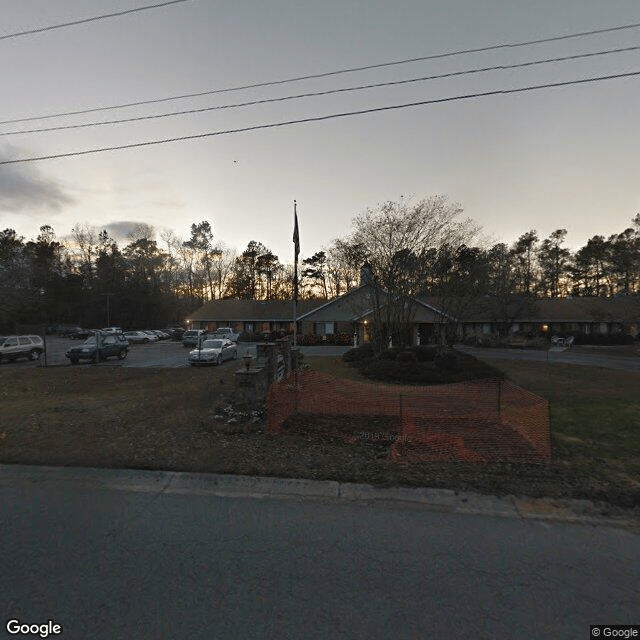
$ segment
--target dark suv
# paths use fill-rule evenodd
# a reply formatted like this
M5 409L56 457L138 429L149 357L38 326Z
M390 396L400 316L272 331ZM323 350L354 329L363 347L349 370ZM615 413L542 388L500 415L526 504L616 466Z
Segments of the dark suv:
M182 336L182 342L184 347L194 347L198 345L199 340L204 340L207 336L207 330L186 330Z
M76 364L81 360L88 360L94 362L107 359L109 357L116 357L123 360L127 355L129 347L129 343L122 334L96 334L85 341L82 345L68 349L65 355L69 358L72 364ZM99 348L97 345L97 340L100 344Z

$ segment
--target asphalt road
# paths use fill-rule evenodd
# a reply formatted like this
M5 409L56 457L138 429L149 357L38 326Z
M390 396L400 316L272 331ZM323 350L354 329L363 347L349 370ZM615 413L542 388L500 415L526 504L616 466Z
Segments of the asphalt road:
M592 353L582 353L574 349L568 349L564 351L547 350L505 349L479 348L460 346L460 349L475 356L480 359L502 359L515 360L546 361L552 363L559 363L591 366L630 371L640 371L640 357L630 357L610 355L603 355Z
M2 543L0 547L0 637L11 637L3 626L12 618L28 624L60 623L64 639L252 639L495 639L530 638L559 640L589 638L589 624L640 624L640 536L633 531L607 526L440 512L424 505L276 496L225 496L206 490L202 482L175 474L97 470L47 470L1 467L0 472L0 503Z

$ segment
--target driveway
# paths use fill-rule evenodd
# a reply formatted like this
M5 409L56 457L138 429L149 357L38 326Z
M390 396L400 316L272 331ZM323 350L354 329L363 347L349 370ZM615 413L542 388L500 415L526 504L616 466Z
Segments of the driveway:
M640 357L636 358L610 355L602 355L590 353L584 353L571 349L565 351L485 348L480 348L458 345L457 348L482 360L502 359L511 360L524 360L566 364L592 366L629 371L640 372Z

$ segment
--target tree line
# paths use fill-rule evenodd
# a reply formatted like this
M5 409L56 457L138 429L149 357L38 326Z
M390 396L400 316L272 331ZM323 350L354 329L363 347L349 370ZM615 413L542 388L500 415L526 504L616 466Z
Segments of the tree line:
M386 202L354 218L352 232L300 261L300 297L330 299L359 286L363 264L380 291L391 291L400 304L380 301L379 312L399 314L397 325L411 309L410 297L433 296L445 299L487 295L506 300L514 297L611 296L640 294L640 214L636 215L627 229L609 236L595 235L575 252L565 246L567 229L558 229L544 239L532 228L511 244L499 243L489 246L478 241L480 229L470 220L461 218L462 208L439 195L416 202ZM261 299L290 299L293 294L293 265L281 261L267 246L253 239L240 254L216 238L210 221L191 224L189 239L182 239L169 231L157 233L150 225L140 225L130 233L122 247L107 232L79 223L65 239L58 239L51 225L42 226L36 239L27 240L11 228L0 232L0 331L10 331L27 324L75 323L95 327L109 323L129 327L157 327L180 322L207 300L226 298ZM394 318L379 319L393 327Z

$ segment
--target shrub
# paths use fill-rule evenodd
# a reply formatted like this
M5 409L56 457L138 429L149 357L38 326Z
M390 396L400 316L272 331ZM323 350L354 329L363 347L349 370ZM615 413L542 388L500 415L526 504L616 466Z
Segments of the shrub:
M382 360L395 360L397 356L400 352L400 349L396 347L391 347L393 348L386 349L379 353L377 357Z
M420 345L411 347L409 351L415 355L418 362L433 362L438 352L438 348L435 346Z
M456 352L452 350L448 350L436 354L434 361L435 366L439 369L454 372L460 371L461 367L460 364L460 360Z
M326 343L321 335L311 334L305 334L297 336L297 341L298 345L303 346L314 346L323 344L327 344Z
M375 356L373 346L366 344L356 348L352 348L343 354L342 358L344 362L351 363L371 359Z
M399 352L396 356L396 361L402 363L413 363L418 362L417 355L411 350L404 350Z
M453 351L444 352L440 357L445 358L448 363L455 359L458 369L432 367L429 363L423 363L411 360L412 355L407 356L403 355L412 351L402 351L395 360L371 357L353 361L358 370L363 376L377 381L394 383L424 385L444 384L484 378L504 378L504 373L470 355ZM402 358L409 358L405 362Z
M581 332L574 334L574 343L584 345L630 345L634 343L634 339L631 335L622 333L607 334L595 333L586 334Z

